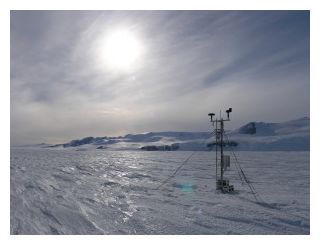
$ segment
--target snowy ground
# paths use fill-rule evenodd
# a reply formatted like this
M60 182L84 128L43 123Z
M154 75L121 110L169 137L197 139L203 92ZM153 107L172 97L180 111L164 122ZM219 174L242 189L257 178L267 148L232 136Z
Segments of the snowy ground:
M244 170L265 203L256 203L247 185L242 185L234 166L226 173L237 191L233 194L223 194L215 190L215 152L197 152L174 178L157 190L156 187L170 175L191 153L187 151L165 152L119 151L104 151L98 150L84 151L49 149L11 148L11 234L309 234L309 152L240 152L236 153Z

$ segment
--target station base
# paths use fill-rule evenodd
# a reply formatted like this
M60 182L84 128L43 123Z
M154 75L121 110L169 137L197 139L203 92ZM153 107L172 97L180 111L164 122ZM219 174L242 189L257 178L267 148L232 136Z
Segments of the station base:
M234 187L233 185L229 185L229 180L217 180L216 183L216 188L217 190L221 190L223 192L228 192L226 193L232 192L234 191Z

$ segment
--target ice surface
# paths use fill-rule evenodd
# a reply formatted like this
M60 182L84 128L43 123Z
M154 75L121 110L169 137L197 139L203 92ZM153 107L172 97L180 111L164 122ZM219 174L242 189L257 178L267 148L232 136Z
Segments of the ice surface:
M167 152L121 151L77 151L73 148L61 150L55 149L11 148L11 193L10 226L11 234L309 234L309 152L237 152L239 161L264 203L256 203L248 187L241 182L233 164L226 175L237 191L233 194L223 194L215 190L215 152L196 152L177 175L157 190L156 187L170 175L191 153L187 151Z

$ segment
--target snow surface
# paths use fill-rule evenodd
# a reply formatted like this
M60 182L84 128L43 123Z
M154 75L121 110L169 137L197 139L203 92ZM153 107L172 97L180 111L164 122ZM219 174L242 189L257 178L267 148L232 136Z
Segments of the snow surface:
M160 188L156 188L186 159L190 156L191 152L185 151L166 152L124 151L106 151L100 150L78 151L74 148L61 149L29 148L11 148L11 191L10 226L11 234L309 234L309 209L310 205L309 186L309 152L238 152L237 156L245 172L264 202L260 204L256 202L247 185L242 184L233 164L226 175L237 191L233 194L223 194L215 190L215 152L197 151L177 175Z

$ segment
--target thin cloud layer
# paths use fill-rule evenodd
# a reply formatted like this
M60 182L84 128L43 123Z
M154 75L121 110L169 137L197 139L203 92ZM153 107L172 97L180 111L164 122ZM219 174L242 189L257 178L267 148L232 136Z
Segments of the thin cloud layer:
M309 115L309 55L310 51L309 36L309 11L11 11L11 144L39 143L43 142L56 143L86 136L110 136L151 131L175 130L184 131L205 131L209 129L207 113L230 107L234 107L233 120L228 127L236 127L249 121L283 121ZM107 33L120 28L130 30L138 36L144 50L143 55L132 70L122 71L113 70L102 62L100 48Z

